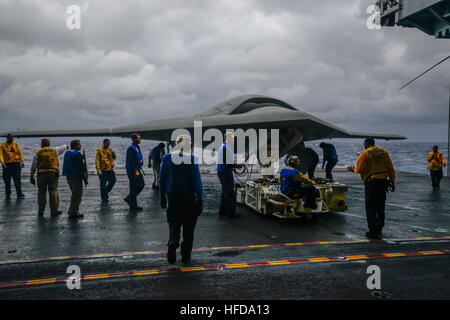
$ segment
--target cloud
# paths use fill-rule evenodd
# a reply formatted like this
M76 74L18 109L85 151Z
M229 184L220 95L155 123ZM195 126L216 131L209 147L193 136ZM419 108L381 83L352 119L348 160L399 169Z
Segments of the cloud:
M228 98L242 94L264 94L284 100L296 107L349 130L389 131L406 135L412 139L435 138L443 140L447 135L449 64L444 64L409 87L398 92L400 86L448 54L448 40L437 40L416 29L394 28L368 31L366 8L374 1L283 1L257 0L143 1L82 0L74 1L0 0L0 113L0 126L6 130L18 128L97 127L123 125L135 122L188 115L202 111ZM81 5L81 30L67 30L66 25L66 7L73 4Z

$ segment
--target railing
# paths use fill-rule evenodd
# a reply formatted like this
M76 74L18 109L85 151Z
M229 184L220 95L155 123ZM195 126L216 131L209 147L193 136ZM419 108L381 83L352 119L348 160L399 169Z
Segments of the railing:
M380 0L377 4L379 7L382 13L391 9L399 5L399 1L397 0Z

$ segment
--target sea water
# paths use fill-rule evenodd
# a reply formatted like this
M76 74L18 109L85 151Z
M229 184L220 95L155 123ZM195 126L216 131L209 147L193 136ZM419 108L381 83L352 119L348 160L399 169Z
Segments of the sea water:
M427 154L432 151L432 146L436 144L443 153L446 160L448 159L446 142L413 142L406 140L388 141L380 140L376 140L376 145L383 148L389 152L396 170L417 173L427 173ZM333 139L324 141L335 145L338 156L338 162L337 167L344 167L356 165L356 161L359 154L364 150L363 143L363 139ZM85 137L80 139L82 144L82 148L85 150L88 167L91 171L95 169L95 158L96 150L102 145L103 137ZM115 151L117 155L115 169L125 169L125 159L126 151L131 142L130 138L124 138L110 137L111 143L111 149ZM40 138L21 138L16 140L20 144L25 160L25 170L30 170L32 159L34 154L40 147ZM140 145L144 158L144 169L148 167L148 155L152 148L160 142L147 140L142 140ZM320 141L311 141L304 144L315 150L319 156L320 160L318 166L321 166L323 153L319 146ZM70 144L71 138L56 137L51 139L51 146L57 146L63 144ZM215 172L215 166L203 164L199 167L210 169ZM280 161L280 166L284 167L284 161ZM62 159L60 165L62 168Z

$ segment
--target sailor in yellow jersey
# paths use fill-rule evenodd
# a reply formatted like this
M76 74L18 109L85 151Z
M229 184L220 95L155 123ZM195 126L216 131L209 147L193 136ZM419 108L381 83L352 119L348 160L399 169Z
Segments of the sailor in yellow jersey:
M58 156L62 155L69 147L66 145L62 145L54 148L50 148L50 139L41 139L41 149L36 152L33 159L31 168L30 181L34 186L36 183L34 176L37 169L38 204L38 216L43 216L46 205L46 194L48 188L50 207L52 216L61 214L63 212L58 210L59 204L58 182L59 176L59 163Z
M0 161L3 168L3 178L5 185L5 189L6 199L10 199L11 191L11 178L13 179L18 200L26 198L22 192L21 185L21 170L24 166L24 159L20 147L18 143L14 141L14 135L8 134L6 137L7 140L0 145Z
M434 191L439 190L440 188L440 182L443 176L443 167L446 167L446 163L444 157L442 153L438 151L438 147L439 146L435 145L433 147L433 151L429 153L427 158L428 164L428 169L430 170L430 174L432 183L432 187Z
M101 193L102 203L107 203L109 198L108 194L111 191L115 184L116 180L114 169L114 161L116 158L115 152L111 150L110 145L110 139L104 139L103 146L98 149L96 153L95 163L97 172L100 180L100 189Z
M361 153L358 158L356 168L349 168L352 172L359 173L365 186L365 202L366 214L369 230L365 236L372 239L381 239L382 229L384 227L386 192L389 188L390 191L395 191L395 171L389 153L385 150L375 146L375 141L371 138L367 138L364 142L365 151Z

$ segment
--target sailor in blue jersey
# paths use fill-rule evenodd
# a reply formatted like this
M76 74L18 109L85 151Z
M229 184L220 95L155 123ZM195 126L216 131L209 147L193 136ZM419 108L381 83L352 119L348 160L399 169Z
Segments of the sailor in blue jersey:
M315 179L315 175L314 175L316 167L320 160L318 154L311 148L307 147L306 149L305 147L305 151L311 155L312 159L312 160L307 171L309 179Z
M219 212L219 216L226 216L230 218L238 217L235 212L236 204L236 193L234 188L234 184L233 169L240 166L239 164L235 164L233 151L230 147L233 143L235 137L233 133L227 131L224 136L225 141L219 150L218 155L217 174L222 187L221 196L221 202Z
M132 145L127 149L126 158L126 167L127 175L129 179L129 187L130 191L126 198L123 200L129 204L130 210L135 212L144 210L143 208L137 205L137 197L144 188L145 184L144 180L142 167L143 165L143 157L139 146L141 139L140 135L135 132L132 136Z
M188 136L182 135L176 139L176 145L182 149L163 156L159 177L159 190L161 198L161 207L166 210L169 227L169 235L167 259L170 264L176 263L176 250L179 246L181 227L183 227L183 241L181 244L181 254L183 263L187 263L190 261L194 237L194 232L198 216L202 213L203 191L199 169L196 158L185 150L191 150L191 142Z
M325 166L326 173L326 178L329 179L333 181L332 171L333 167L337 164L338 160L338 156L335 148L333 144L327 143L321 142L323 143L320 143L319 147L323 149L323 157L322 170Z
M290 156L288 159L288 167L281 170L279 179L280 187L280 191L284 194L291 198L295 199L302 198L305 200L304 207L313 209L317 208L315 201L316 198L320 196L319 190L314 187L315 182L311 180L302 174L300 170L300 159L296 156Z
M87 177L85 173L83 162L83 157L80 152L81 148L80 140L73 140L70 144L71 149L65 152L64 159L63 170L63 174L66 178L72 193L71 198L70 205L68 213L70 218L79 218L83 217L83 214L79 214L79 206L81 202L82 198L83 187L82 180L87 186Z

